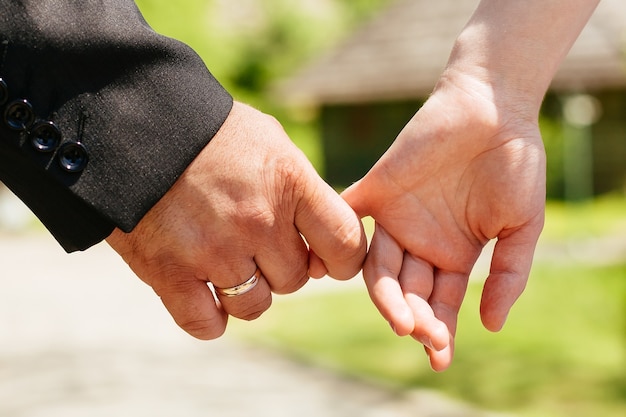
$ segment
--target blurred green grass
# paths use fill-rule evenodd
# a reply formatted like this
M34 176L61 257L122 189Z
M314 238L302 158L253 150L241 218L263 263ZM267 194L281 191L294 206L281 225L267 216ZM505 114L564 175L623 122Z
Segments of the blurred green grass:
M372 305L364 288L306 296L279 297L270 311L253 323L233 323L234 332L249 342L281 351L297 360L361 378L372 379L395 389L432 388L485 409L542 417L626 416L626 258L622 264L598 266L567 262L535 263L526 291L514 307L505 328L497 334L490 333L482 327L477 313L483 282L472 281L460 315L455 359L451 368L440 375L431 371L421 346L411 338L397 338ZM561 203L548 203L546 230L550 241L590 236L600 237L613 234L620 230L626 219L626 200L614 196L581 205L564 207ZM579 229L570 229L570 221Z
M549 201L546 208L546 221L542 236L542 240L557 242L565 240L571 240L621 235L626 238L626 199L623 194L613 193L600 196L594 199L579 202Z

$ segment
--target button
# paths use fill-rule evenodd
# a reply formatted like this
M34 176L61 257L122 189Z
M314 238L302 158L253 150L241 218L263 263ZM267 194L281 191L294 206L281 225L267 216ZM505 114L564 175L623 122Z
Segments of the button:
M0 79L0 106L5 104L8 100L8 94L9 96L8 87L5 81L1 78Z
M61 141L62 137L61 133L57 126L52 121L40 121L31 129L30 138L32 144L35 149L41 152L51 152L56 149Z
M18 131L25 131L31 126L35 118L32 106L27 100L21 99L12 102L8 104L4 114L4 120L7 126L12 129Z
M88 154L85 147L81 143L75 142L70 142L65 144L60 148L58 156L61 167L65 170L73 173L82 171L86 167L88 160Z

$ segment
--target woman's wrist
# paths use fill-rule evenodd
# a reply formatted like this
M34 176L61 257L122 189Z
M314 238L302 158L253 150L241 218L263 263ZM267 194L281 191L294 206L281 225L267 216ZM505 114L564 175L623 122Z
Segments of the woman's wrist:
M473 95L477 95L490 102L498 109L512 108L518 113L524 114L528 117L536 118L552 76L541 70L535 71L533 64L524 59L524 55L513 51L503 51L489 39L490 35L474 27L467 27L459 36L456 41L447 66L443 73L437 89L446 84L451 84Z
M460 86L470 84L477 92L493 102L499 108L511 108L518 112L534 114L538 113L542 100L559 66L595 8L599 0L530 0L522 2L507 0L482 0L468 23L457 38L443 77L444 82L452 82Z

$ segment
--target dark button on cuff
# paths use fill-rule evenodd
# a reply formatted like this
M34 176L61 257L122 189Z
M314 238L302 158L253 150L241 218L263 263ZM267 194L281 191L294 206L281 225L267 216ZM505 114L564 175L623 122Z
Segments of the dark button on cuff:
M5 81L1 78L0 79L0 106L5 104L8 100L9 93L8 91L8 87Z
M4 120L7 126L12 129L18 131L25 131L31 126L35 118L32 106L27 100L21 99L12 102L8 104L4 114Z
M61 166L66 171L74 173L82 171L86 167L88 160L88 155L85 147L81 143L71 142L63 145L59 150L58 159Z
M52 152L57 148L61 141L62 136L60 131L54 123L50 121L42 121L35 124L31 131L30 138L32 144L35 149L41 152Z

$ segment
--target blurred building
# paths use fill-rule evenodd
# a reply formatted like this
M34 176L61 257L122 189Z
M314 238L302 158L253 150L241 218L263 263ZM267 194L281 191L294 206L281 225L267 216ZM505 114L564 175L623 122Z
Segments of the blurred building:
M320 114L325 156L326 178L332 185L345 186L360 178L380 156L430 93L447 61L454 40L478 4L478 0L395 0L375 18L365 24L350 37L295 75L279 84L277 89L282 98L292 105L318 108ZM543 113L561 127L563 145L549 150L549 160L560 165L557 172L549 170L549 174L562 176L549 182L549 195L577 198L624 188L626 184L626 72L624 51L626 31L626 3L622 0L603 0L555 76L546 100ZM570 108L571 117L566 117L566 107Z

